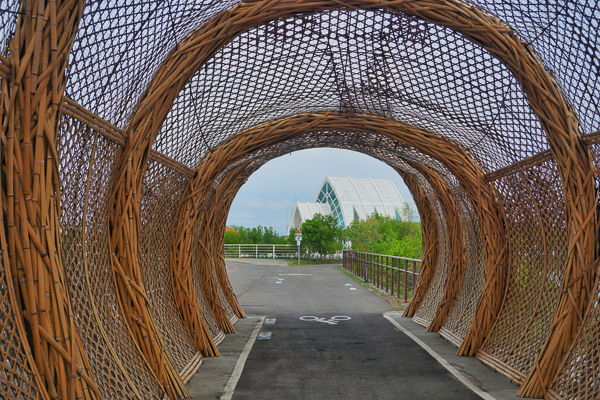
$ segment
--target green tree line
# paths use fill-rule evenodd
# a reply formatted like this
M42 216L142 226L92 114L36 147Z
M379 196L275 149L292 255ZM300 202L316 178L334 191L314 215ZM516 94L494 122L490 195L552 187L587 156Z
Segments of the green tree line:
M271 227L264 227L259 225L258 227L248 228L241 226L233 226L233 231L229 230L225 232L225 244L287 244L287 237L278 235L276 231Z
M331 215L315 214L313 218L305 221L302 225L302 247L305 253L311 258L323 258L336 253L344 248L349 248L357 251L420 259L422 255L422 234L420 222L416 221L417 214L407 203L403 210L402 220L380 215L370 215L367 219L354 221L345 229L338 227L337 220ZM234 226L235 231L226 231L225 236L225 244L287 244L296 245L295 230L291 229L287 237L278 235L272 227L267 228L260 226L253 228L246 228L242 226Z
M357 251L420 259L422 255L422 234L420 222L416 221L417 213L406 203L402 213L402 220L380 215L370 215L367 219L354 221L345 229L337 226L337 222L333 216L316 214L313 219L306 220L302 226L302 245L311 257L317 256L322 257L333 254L344 248L349 248ZM288 244L295 244L295 232L292 228L288 236Z

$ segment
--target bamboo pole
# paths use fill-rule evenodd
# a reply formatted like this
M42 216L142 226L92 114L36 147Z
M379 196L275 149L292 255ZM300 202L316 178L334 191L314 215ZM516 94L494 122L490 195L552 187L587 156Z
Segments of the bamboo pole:
M412 195L414 201L420 216L423 240L423 251L421 267L416 287L413 286L413 295L411 300L404 312L403 316L412 318L423 300L431 282L434 274L438 256L438 234L434 215L426 195L421 187L420 183L415 175L396 168L396 171L400 174Z
M427 328L427 332L438 332L444 323L451 310L458 295L463 282L465 269L465 235L462 220L457 206L447 184L440 175L425 166L412 162L408 163L423 175L429 182L432 188L439 200L445 217L448 228L449 240L449 268L447 277L444 288L444 292L431 323Z
M60 195L56 141L62 100L66 82L64 73L78 24L82 17L84 2L80 0L23 2L16 23L16 29L9 43L10 55L8 60L2 58L2 95L0 99L0 120L2 145L3 180L2 193L6 222L4 226L10 265L5 265L11 293L14 291L18 318L23 318L17 325L22 329L25 320L31 329L31 369L40 383L41 397L68 399L82 398L91 399L101 398L100 391L90 373L90 367L86 358L71 301L70 291L61 257L60 223ZM23 341L23 346L28 348L28 341Z

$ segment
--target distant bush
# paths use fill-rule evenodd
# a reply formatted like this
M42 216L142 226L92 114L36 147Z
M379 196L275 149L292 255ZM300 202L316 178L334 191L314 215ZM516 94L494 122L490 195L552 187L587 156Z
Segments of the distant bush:
M343 237L353 250L365 252L390 255L411 258L420 259L422 255L422 235L420 223L414 221L415 213L407 204L403 213L404 220L394 219L390 217L377 215L371 215L367 219L358 221L353 221L351 225L343 231Z

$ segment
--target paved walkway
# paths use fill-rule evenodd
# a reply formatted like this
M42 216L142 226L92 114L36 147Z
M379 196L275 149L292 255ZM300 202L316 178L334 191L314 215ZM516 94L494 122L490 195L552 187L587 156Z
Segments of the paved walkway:
M488 399L515 400L518 387L473 358L454 356L456 348L436 334L424 332L423 328L395 312L389 312L390 305L382 297L357 283L331 265L291 267L271 265L267 266L228 263L231 281L246 313L254 316L236 323L237 333L228 336L219 348L223 357L207 359L189 385L194 399L254 399L401 399Z

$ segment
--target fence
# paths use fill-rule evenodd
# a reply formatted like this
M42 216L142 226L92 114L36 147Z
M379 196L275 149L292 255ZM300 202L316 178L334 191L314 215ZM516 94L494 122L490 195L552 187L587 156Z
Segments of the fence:
M224 244L224 258L270 258L274 259L279 258L293 258L297 257L298 246L294 245L282 245L260 244Z
M409 295L415 286L419 276L419 272L417 272L417 265L420 272L421 266L421 260L394 256L359 252L348 250L343 251L343 268L357 276L371 283L376 287L386 291L400 298L402 291L404 302L408 302ZM409 262L412 267L412 272L409 268Z

